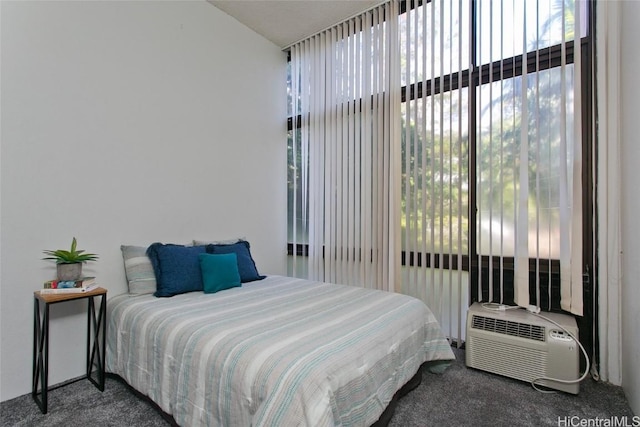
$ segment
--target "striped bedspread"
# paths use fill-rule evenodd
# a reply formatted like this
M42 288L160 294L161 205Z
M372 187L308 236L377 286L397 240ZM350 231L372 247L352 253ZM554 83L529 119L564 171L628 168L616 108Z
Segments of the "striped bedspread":
M365 426L377 421L397 390L415 374L422 363L429 360L450 360L454 356L433 315L421 301L405 295L278 276L270 276L265 279L213 294L195 292L167 298L157 298L151 295L121 295L109 299L106 370L121 376L133 387L149 397L182 426Z

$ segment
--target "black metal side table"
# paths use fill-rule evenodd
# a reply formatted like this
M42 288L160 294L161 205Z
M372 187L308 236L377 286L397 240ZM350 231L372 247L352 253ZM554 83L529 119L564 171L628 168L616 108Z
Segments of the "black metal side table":
M107 290L99 287L86 292L76 293L42 294L39 290L34 292L34 327L33 350L32 393L33 398L43 414L47 414L47 392L56 388L48 389L49 327L49 313L50 305L58 303L81 299L87 299L88 305L86 378L94 384L100 391L104 391L105 379L106 309ZM96 311L94 300L97 295L101 297L99 310ZM92 377L95 368L97 379Z

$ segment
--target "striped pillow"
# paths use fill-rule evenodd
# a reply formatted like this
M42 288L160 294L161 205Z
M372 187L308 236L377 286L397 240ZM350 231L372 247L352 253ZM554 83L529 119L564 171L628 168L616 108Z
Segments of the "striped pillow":
M146 254L146 247L136 246L130 246L122 245L121 249L124 262L125 271L130 294L149 294L156 292L156 279L151 261Z

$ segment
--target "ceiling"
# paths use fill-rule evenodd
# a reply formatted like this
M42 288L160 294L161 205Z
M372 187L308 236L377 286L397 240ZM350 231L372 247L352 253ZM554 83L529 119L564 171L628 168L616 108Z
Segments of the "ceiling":
M341 22L382 2L378 0L237 0L206 0L215 6L275 44L283 48Z

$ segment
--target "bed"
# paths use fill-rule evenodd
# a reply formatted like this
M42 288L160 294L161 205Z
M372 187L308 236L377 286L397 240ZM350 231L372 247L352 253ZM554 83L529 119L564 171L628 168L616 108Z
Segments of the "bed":
M180 426L368 426L376 422L399 390L418 372L422 364L429 361L440 366L455 358L431 311L420 301L406 295L280 276L270 276L216 293L191 292L160 299L150 294L116 296L109 300L106 367L107 372L121 376L132 388L151 399Z
M366 426L388 422L397 394L416 384L422 364L428 362L439 371L455 357L433 314L421 301L405 295L281 276L260 276L246 240L235 241L179 245L155 243L148 247L121 246L130 293L109 298L108 311L106 370L124 380L135 390L155 403L171 421L182 426Z

